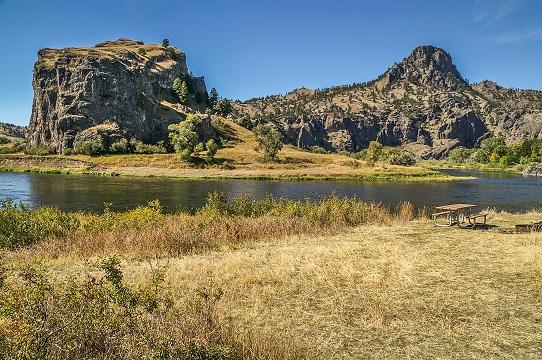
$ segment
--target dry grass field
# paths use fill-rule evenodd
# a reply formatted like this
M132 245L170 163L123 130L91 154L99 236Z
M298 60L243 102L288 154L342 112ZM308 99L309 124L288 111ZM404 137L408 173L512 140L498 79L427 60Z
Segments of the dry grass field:
M83 237L64 237L37 242L32 246L3 251L4 267L14 272L29 264L43 268L56 281L97 275L96 263L105 256L116 254L120 258L125 281L129 286L138 287L157 269L163 270L164 287L181 313L189 311L196 293L220 294L212 304L213 314L236 344L244 348L244 357L260 359L308 358L313 359L494 359L538 359L542 356L542 289L540 278L542 271L542 234L505 234L492 230L467 230L455 228L436 228L426 219L414 219L410 206L406 205L393 214L373 208L370 217L358 217L367 210L355 206L352 217L323 216L330 213L338 214L347 209L346 205L330 204L331 208L317 207L307 212L306 217L235 216L222 223L216 218L207 225L198 225L200 240L210 246L198 246L180 235L188 231L182 224L186 219L138 230L105 230ZM489 224L505 227L542 219L542 213L510 214L492 212L488 219ZM170 246L183 240L187 246L181 249Z

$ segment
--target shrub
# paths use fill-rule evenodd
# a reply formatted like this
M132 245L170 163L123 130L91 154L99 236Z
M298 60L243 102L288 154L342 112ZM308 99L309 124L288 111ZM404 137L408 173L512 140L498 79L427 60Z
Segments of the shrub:
M12 200L6 199L0 203L0 247L11 248L27 245L39 240L52 236L66 235L70 231L78 228L78 221L73 213L66 213L54 208L43 207L36 210L31 210L21 204L15 204Z
M0 145L6 144L10 143L10 141L7 137L1 136L0 137Z
M398 153L394 153L390 154L388 158L388 162L392 165L413 166L416 162L416 160L413 154L407 151L401 151Z
M0 283L0 354L7 354L14 359L152 359L233 359L235 354L229 347L223 345L218 325L206 320L214 318L216 296L201 302L210 306L179 314L173 307L173 300L163 289L163 274L158 270L153 270L151 276L138 288L131 288L124 283L120 262L115 256L101 261L96 267L101 270L101 274L89 276L83 280L73 278L60 282L53 282L44 270L30 266L2 275L13 277L16 281ZM210 297L205 293L199 297Z
M209 139L211 140L208 140L205 146L207 150L206 157L207 162L209 163L213 162L218 149L218 148L215 141L213 139Z
M63 150L63 154L66 155L72 155L73 153L73 149L71 148L66 148Z
M138 54L142 56L146 56L146 50L143 48L139 48L137 52L138 52Z
M163 141L161 141L156 144L146 144L136 139L132 139L130 143L130 148L134 150L132 151L137 154L159 154L168 152L166 147Z
M276 161L278 152L282 149L283 145L282 141L282 137L279 131L269 125L260 124L253 129L253 132L256 136L257 145L256 150L264 153L265 160L270 161Z
M46 144L39 144L39 145L31 149L29 149L25 150L25 153L33 155L44 156L48 155L53 154L55 153L55 149L52 147Z
M94 156L103 154L107 151L101 138L97 138L92 140L85 140L74 143L74 151L79 154L88 155Z
M129 142L126 138L123 138L111 144L110 149L109 149L111 153L115 153L122 154L131 152L132 148L131 144Z
M464 163L468 161L475 152L477 150L473 149L469 149L461 146L450 151L447 158L450 161L454 163Z
M309 151L313 153L324 154L330 153L327 150L320 146L313 146L311 147L310 147Z
M383 153L383 145L381 144L377 141L371 141L367 149L366 154L365 160L366 160L368 165L372 166L378 161L379 161Z

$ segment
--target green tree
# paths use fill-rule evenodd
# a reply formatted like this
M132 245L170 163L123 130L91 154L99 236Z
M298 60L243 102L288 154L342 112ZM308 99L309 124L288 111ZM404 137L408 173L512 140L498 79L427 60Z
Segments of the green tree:
M214 109L219 115L223 116L227 116L233 112L233 106L229 100L225 99L218 99L215 106L214 105Z
M188 87L185 81L180 79L181 78L176 78L173 83L173 90L181 104L186 104L187 99L188 95Z
M209 95L209 104L212 109L216 106L218 99L219 101L219 96L217 91L215 87L213 87L210 92Z
M371 141L367 149L366 156L365 160L366 160L368 165L372 166L378 161L379 161L383 153L383 145L381 144L377 141Z
M253 132L256 136L257 145L256 150L264 152L264 158L268 161L276 161L278 153L282 148L283 144L282 139L280 132L270 125L265 125L261 124L256 126L253 130Z
M460 146L450 151L447 157L449 161L456 163L464 163L468 161L474 153L474 149L470 149Z
M166 48L170 46L170 43L168 39L166 38L164 38L162 42L163 47L167 47Z
M197 132L197 127L201 121L198 116L191 114L184 120L177 124L173 124L168 126L170 140L175 150L184 161L193 161L196 148L199 142L199 136Z
M212 139L211 139L207 141L206 146L207 151L206 158L206 159L208 163L212 163L213 162L218 149L216 142Z

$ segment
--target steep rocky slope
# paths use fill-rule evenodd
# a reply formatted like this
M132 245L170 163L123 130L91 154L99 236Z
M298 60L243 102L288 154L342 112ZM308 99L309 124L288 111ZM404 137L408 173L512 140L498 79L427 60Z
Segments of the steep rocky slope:
M271 122L281 129L287 142L303 148L319 146L329 150L357 151L367 146L374 139L388 146L404 145L419 156L427 158L440 158L456 146L475 147L486 137L503 135L510 142L520 139L542 137L542 92L504 89L490 82L485 82L471 86L462 77L453 63L450 55L443 50L432 46L422 46L417 48L405 59L392 67L377 79L370 82L330 88L316 91L302 88L283 96L270 96L236 104L236 115L244 125L249 127L261 122Z
M28 133L29 147L35 147L43 143L61 153L67 148L72 147L77 135L83 131L92 132L93 128L101 129L105 126L118 132L115 137L135 138L145 143L154 143L167 138L167 125L182 120L183 116L172 104L176 102L171 89L173 82L176 78L182 78L188 83L191 97L194 102L205 102L207 97L207 90L203 78L192 77L187 67L185 54L176 48L150 44L124 39L99 44L92 48L43 49L39 51L38 60L35 65L33 82L34 92L33 108Z

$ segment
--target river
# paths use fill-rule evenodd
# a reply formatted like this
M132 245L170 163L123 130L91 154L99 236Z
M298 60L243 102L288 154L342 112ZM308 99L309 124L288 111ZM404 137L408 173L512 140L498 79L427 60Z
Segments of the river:
M155 199L159 200L166 210L171 211L178 209L194 209L203 205L209 192L218 191L232 195L243 194L259 198L269 194L279 197L298 199L307 197L314 198L333 193L339 196L354 196L367 201L376 201L392 206L403 201L409 201L418 207L452 203L474 203L486 208L518 212L542 207L542 178L508 174L451 170L446 173L464 176L477 176L476 180L457 181L409 182L360 182L338 181L285 181L245 180L190 180L159 178L113 177L86 175L70 175L23 173L0 173L0 199L10 198L18 202L23 202L32 207L55 206L65 210L101 211L104 207L104 203L111 203L112 208L118 210L130 209Z

